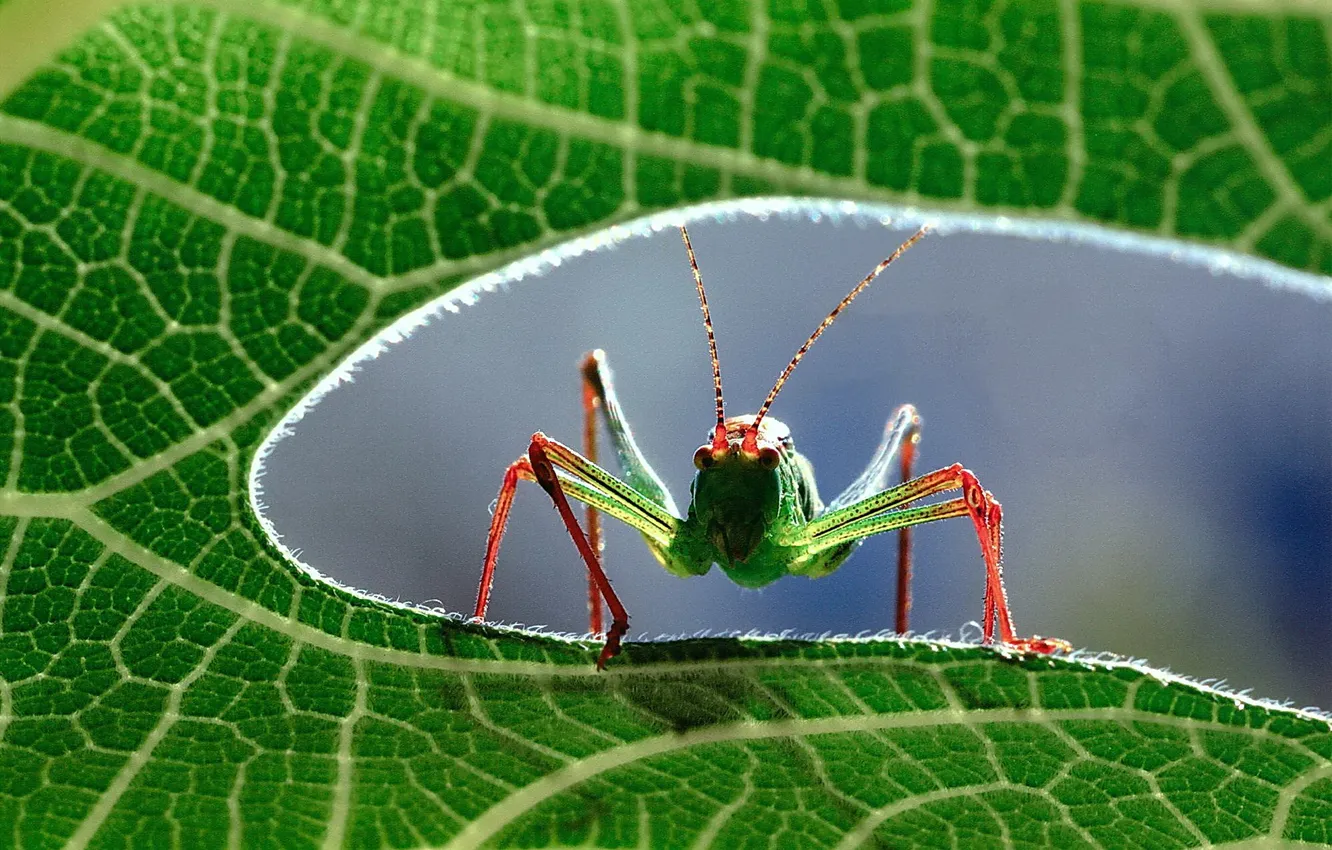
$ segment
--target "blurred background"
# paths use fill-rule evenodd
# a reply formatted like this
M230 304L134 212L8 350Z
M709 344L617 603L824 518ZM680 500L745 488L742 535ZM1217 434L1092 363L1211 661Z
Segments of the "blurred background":
M821 496L827 503L864 468L895 405L910 401L924 417L921 471L961 461L1004 503L1007 587L1019 633L1051 635L1276 699L1332 709L1332 302L1153 256L997 235L954 233L926 238L864 293L803 361L773 408L817 470ZM684 509L695 450L710 433L713 407L707 347L686 256L676 230L664 229L526 277L455 312L442 312L321 400L271 452L262 481L266 515L301 560L343 584L404 601L471 613L490 513L504 469L538 429L577 447L580 439L579 358L595 346L607 350L622 402L644 451ZM731 216L698 219L690 227L717 329L729 415L754 411L796 347L849 288L908 234L868 218L810 215ZM631 636L688 635L704 630L850 634L892 627L895 538L869 540L835 575L822 579L787 578L759 591L741 590L715 569L704 578L678 579L660 569L635 533L610 520L605 565L631 615ZM521 486L501 557L490 609L491 619L581 633L587 626L582 563L543 493ZM921 527L916 534L915 631L957 635L981 614L984 567L970 522L955 520Z

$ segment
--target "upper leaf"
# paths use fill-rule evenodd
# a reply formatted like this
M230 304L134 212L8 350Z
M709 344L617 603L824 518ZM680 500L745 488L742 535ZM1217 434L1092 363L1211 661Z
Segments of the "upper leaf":
M290 563L270 540L251 509L248 472L259 442L306 390L388 322L462 281L553 243L668 205L762 193L830 195L1105 224L1248 251L1299 270L1332 272L1332 18L1271 8L1254 14L1109 3L687 3L191 3L106 10L92 3L46 25L40 0L0 2L0 522L6 542L0 562L0 817L18 846L555 844L928 844L948 830L960 844L1183 846L1269 836L1332 844L1332 733L1324 719L1252 704L1112 665L1007 659L988 651L927 644L694 642L630 646L614 674L595 676L586 646L472 627L332 589Z

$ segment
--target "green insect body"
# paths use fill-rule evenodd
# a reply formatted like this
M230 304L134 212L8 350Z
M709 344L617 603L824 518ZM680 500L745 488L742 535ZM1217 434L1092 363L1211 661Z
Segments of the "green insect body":
M710 446L705 448L708 466L697 471L691 489L691 503L668 552L667 569L681 575L702 575L716 563L734 583L747 588L763 587L786 575L821 576L832 572L855 549L855 543L817 552L799 539L799 530L823 511L810 462L795 450L787 426L769 417L761 425L757 444L774 448L775 466L764 464L762 447L759 458L751 459L741 451L726 451L713 459ZM752 415L727 419L728 439L734 446L742 443L744 430L752 421Z
M637 529L665 570L682 577L704 575L715 563L738 585L757 589L790 574L816 578L832 574L869 535L898 531L896 630L907 631L910 603L910 530L915 525L954 517L971 516L987 566L982 631L986 643L998 642L1020 651L1047 653L1069 649L1059 639L1016 637L1001 578L1001 506L960 463L914 478L912 472L921 419L910 405L902 405L889 421L880 445L859 478L825 508L819 497L812 464L795 450L789 428L766 413L794 368L835 318L873 279L926 233L923 227L871 272L828 315L790 360L756 415L725 417L719 361L706 295L687 231L681 227L704 317L713 369L717 419L710 440L695 452L690 504L683 516L638 447L617 399L605 352L593 351L583 361L584 450L581 454L537 431L526 453L507 469L493 513L474 618L485 618L500 546L519 480L537 481L551 498L588 569L589 632L606 636L598 668L619 652L629 617L601 567L600 514L611 516ZM597 464L596 424L598 413L611 438L624 479L617 478ZM920 506L920 500L948 491L962 491L959 498ZM572 512L569 497L586 505L585 530ZM602 600L613 615L610 630L603 630ZM888 485L895 471L902 483Z

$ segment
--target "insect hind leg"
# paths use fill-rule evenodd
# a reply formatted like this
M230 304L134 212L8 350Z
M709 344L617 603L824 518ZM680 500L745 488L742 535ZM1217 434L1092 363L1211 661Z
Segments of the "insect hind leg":
M628 628L627 614L606 578L598 556L573 514L569 498L594 506L601 513L624 522L641 533L657 550L668 551L678 529L679 520L647 496L638 492L570 448L538 432L532 436L528 453L511 464L506 471L493 514L474 617L484 620L499 551L519 481L526 480L539 483L554 503L598 591L611 611L613 619L598 665L602 669L608 659L618 652L621 640Z
M1037 637L1022 638L1015 635L1002 580L1001 537L1002 510L997 500L981 487L975 475L958 464L925 474L822 516L807 525L803 541L815 552L827 550L854 540L924 523L965 516L971 516L981 546L986 572L983 637L987 644L994 642L997 621L999 642L1022 651L1045 653L1068 650L1070 645L1058 639ZM962 490L962 497L943 502L912 507L914 503L933 495Z
M610 368L604 351L597 349L586 354L580 365L583 413L583 456L594 464L598 463L596 419L599 411L615 450L624 478L630 486L673 515L678 513L667 490L638 447L618 401ZM601 597L593 576L588 572L589 633L596 635L603 632ZM589 503L585 512L587 538L599 558L604 550L600 512Z
M638 446L617 397L612 373L605 352L598 349L585 355L580 370L584 386L585 410L589 414L598 407L616 453L625 481L634 489L673 516L679 516L679 512L667 489Z
M986 643L992 643L996 617L1001 642L1022 651L1046 654L1071 651L1071 645L1061 639L1036 636L1025 638L1016 636L1003 582L1002 567L1002 507L989 491L984 490L971 470L960 469L960 479L962 498L977 532L986 565L986 590L984 595L983 638Z
M628 631L628 614L611 585L601 566L598 554L577 522L554 467L546 452L549 441L539 432L534 434L529 448L528 457L535 479L551 498L587 567L594 588L600 592L612 614L612 624L597 662L597 669L604 669L607 661L619 653L622 638Z
M583 429L583 455L593 463L599 463L596 423L597 408L604 406L604 394L598 392L596 386L588 377L588 366L594 359L595 352L587 354L582 365L582 404L584 416ZM589 634L596 636L602 634L604 629L602 600L594 575L588 571L588 590ZM605 551L599 511L589 503L585 508L586 531L589 544L599 560Z
M859 477L831 503L828 510L833 511L860 501L885 490L895 465L899 472L898 482L905 482L912 479L922 424L921 419L914 405L904 404L897 408L886 424L882 438L869 463ZM912 557L912 526L905 526L898 530L895 624L895 630L899 633L908 632L911 603Z

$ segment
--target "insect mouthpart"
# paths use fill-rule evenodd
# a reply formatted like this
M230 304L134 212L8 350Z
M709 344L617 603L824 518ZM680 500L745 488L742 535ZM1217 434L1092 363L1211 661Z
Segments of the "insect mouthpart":
M708 535L718 553L724 553L732 563L744 563L753 553L763 538L765 528L761 521L736 521L733 517L730 522L716 519L709 524Z

